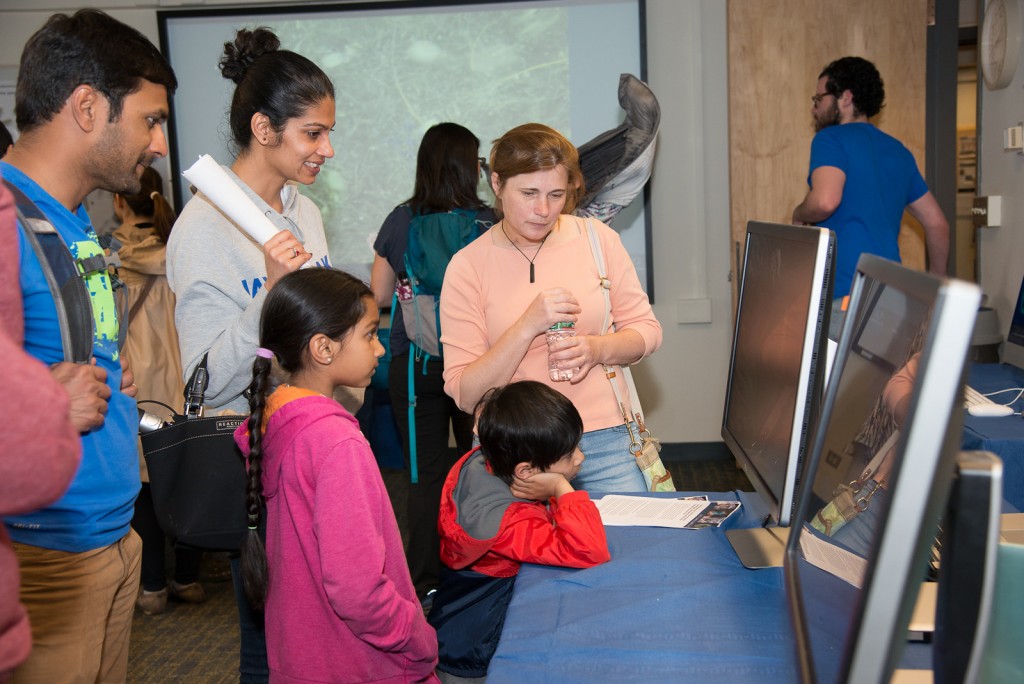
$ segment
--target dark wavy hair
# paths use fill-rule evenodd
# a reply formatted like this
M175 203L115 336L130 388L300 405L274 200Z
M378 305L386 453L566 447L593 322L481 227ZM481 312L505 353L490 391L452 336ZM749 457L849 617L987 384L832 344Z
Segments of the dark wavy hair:
M478 197L477 190L479 179L479 139L468 129L456 123L445 122L434 125L425 132L418 149L414 194L406 202L415 214L447 212L457 208L483 210L487 205Z
M251 122L253 115L259 112L267 116L274 131L280 134L289 119L300 116L310 108L328 98L335 99L335 88L329 77L312 61L296 53L280 49L280 40L269 28L260 27L253 29L241 29L236 33L234 41L225 43L219 67L223 76L236 84L229 113L229 125L233 142L238 153L245 153L252 141Z
M885 94L883 80L874 64L860 57L848 56L833 61L819 74L819 78L826 78L826 92L838 97L846 90L851 91L856 112L869 118L875 116L884 105Z
M260 346L271 351L284 371L294 373L307 363L309 342L316 334L323 334L334 340L341 340L349 334L366 312L368 304L374 301L374 295L366 284L348 273L330 268L310 268L291 272L280 279L269 293L263 306L260 322ZM267 394L270 389L271 360L256 355L249 388L251 414L247 423L250 449L246 490L246 507L250 527L241 544L241 566L246 596L255 609L262 609L265 603L267 588L267 566L266 551L258 531L264 505L262 483L262 426Z
M568 185L565 205L561 213L571 214L585 193L585 186L577 149L559 132L543 124L529 123L511 129L493 142L490 157L491 172L497 174L500 188L509 178L522 174L549 170L563 165L567 172ZM496 207L501 211L501 200L496 198Z
M122 112L124 97L140 90L143 80L165 86L169 99L176 89L177 80L169 63L153 44L140 32L95 9L82 9L72 15L54 14L28 41L23 49L16 88L15 109L17 127L23 134L48 122L64 107L66 101L78 86L88 84L103 94L110 104L109 122L117 121Z
M147 167L140 178L141 188L137 193L129 194L118 193L136 215L147 217L151 217L154 229L161 242L166 243L176 218L175 212L163 195L163 180L159 173L151 167Z
M479 417L477 429L482 453L494 474L510 485L516 464L524 461L541 470L546 470L577 447L583 435L583 423L580 414L568 398L545 384L535 381L519 381L488 391L476 406Z

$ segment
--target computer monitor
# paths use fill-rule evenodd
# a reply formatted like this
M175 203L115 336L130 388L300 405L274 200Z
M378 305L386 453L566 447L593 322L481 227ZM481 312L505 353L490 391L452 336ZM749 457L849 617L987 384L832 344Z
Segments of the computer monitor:
M829 684L837 682L888 682L906 642L907 628L953 476L962 423L960 392L980 291L975 284L937 278L867 254L858 262L846 321L822 406L821 421L815 435L786 552L784 575L802 681Z
M1010 328L1002 352L1002 362L1024 369L1024 277L1022 282L1012 314Z
M741 277L721 436L769 510L768 524L785 528L790 523L803 460L818 413L823 384L834 258L834 234L827 229L750 221L747 227L745 255ZM785 530L761 529L728 530L727 536L746 567L781 566L785 544Z
M1000 515L1002 504L1002 461L992 453L981 451L965 451L958 454L952 490L942 518L941 555L938 580L933 654L934 684L955 684L978 681L983 664L988 630L991 620L1000 533Z

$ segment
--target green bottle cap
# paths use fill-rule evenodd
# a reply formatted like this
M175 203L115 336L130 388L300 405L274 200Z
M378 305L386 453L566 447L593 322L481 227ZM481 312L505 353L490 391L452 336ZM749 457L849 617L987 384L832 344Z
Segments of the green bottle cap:
M573 329L575 324L571 321L563 321L554 324L548 329L554 331L564 329Z

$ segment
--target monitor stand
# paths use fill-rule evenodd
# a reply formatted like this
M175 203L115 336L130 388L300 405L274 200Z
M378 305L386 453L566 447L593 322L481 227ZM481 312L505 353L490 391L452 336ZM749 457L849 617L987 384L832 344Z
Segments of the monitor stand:
M783 560L790 529L786 527L761 527L745 529L731 529L726 531L726 535L742 564L749 569L757 569L783 566Z

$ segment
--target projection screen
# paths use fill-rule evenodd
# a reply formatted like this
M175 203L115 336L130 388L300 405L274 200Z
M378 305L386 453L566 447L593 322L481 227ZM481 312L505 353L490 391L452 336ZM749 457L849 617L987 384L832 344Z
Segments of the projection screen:
M300 190L316 202L323 214L333 264L368 280L373 240L386 214L412 194L416 153L423 132L436 122L453 121L469 127L481 141L481 156L488 156L491 142L511 127L534 120L556 128L578 146L624 121L617 94L620 73L630 73L645 81L643 0L553 0L524 2L476 3L373 2L299 7L240 7L157 11L162 47L180 80L168 129L176 207L191 195L180 173L204 153L227 165L232 162L226 118L234 85L220 75L217 64L225 44L239 27L268 26L277 33L284 47L309 57L327 72L337 88L336 125L331 137L336 156L325 165L316 183ZM641 196L613 221L650 293L648 216ZM491 204L494 196L482 179L479 194Z

